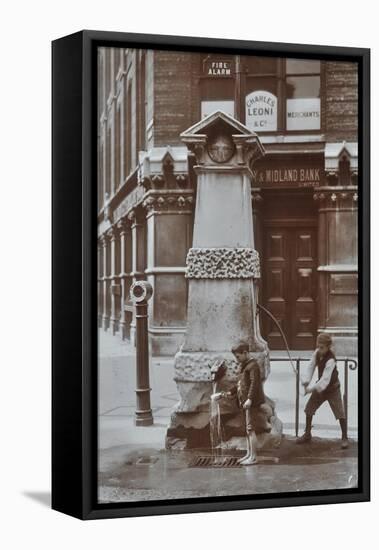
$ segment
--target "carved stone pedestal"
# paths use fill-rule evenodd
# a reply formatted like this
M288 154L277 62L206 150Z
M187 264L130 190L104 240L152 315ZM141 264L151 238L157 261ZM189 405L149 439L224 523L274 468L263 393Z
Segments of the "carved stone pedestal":
M216 360L223 360L227 367L226 376L219 382L218 390L228 389L235 383L238 367L230 349L241 340L248 341L251 352L260 364L264 379L269 374L269 360L267 344L261 337L256 319L257 281L260 276L258 254L255 250L251 201L251 164L264 153L257 135L250 132L246 127L222 112L216 112L183 133L181 137L196 157L197 188L193 240L193 246L187 254L188 302L187 329L183 345L175 358L175 379L181 398L173 412L166 440L166 447L190 447L209 446L210 397L212 392L211 367ZM241 412L234 401L223 400L219 403L226 436L243 435Z

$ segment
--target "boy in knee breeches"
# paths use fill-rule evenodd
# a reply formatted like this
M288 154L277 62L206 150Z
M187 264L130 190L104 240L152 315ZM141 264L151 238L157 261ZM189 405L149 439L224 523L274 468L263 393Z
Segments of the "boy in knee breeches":
M300 444L310 442L312 438L311 432L313 416L321 405L327 400L336 418L340 423L342 438L341 447L344 449L348 448L347 425L346 417L342 399L339 379L335 355L331 349L332 345L332 338L327 333L320 333L317 339L317 348L313 354L307 368L306 372L302 377L301 382L305 389L305 393L311 395L305 407L306 421L306 426L304 434L296 441ZM312 384L311 382L316 366L318 371L318 381Z
M268 420L272 414L271 407L265 403L265 398L260 368L256 360L249 358L249 346L247 342L240 342L238 345L233 347L232 352L240 366L240 370L238 374L237 384L230 390L222 393L222 397L237 397L239 406L242 410L244 424L246 432L247 450L246 455L239 460L240 464L244 465L248 465L256 463L257 435L271 432L271 425Z

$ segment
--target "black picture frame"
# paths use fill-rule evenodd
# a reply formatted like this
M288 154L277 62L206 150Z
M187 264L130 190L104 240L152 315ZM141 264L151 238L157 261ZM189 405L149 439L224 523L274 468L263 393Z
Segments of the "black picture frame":
M52 114L53 246L52 377L52 508L81 519L90 519L213 511L368 501L370 497L370 259L370 49L171 36L107 32L85 30L52 42ZM99 46L115 46L192 51L207 50L220 53L260 53L357 62L359 67L359 260L359 363L365 367L359 370L359 479L357 488L352 489L221 497L114 504L98 504L96 498L97 476L97 407L96 398L97 376L96 269L96 109L96 51Z

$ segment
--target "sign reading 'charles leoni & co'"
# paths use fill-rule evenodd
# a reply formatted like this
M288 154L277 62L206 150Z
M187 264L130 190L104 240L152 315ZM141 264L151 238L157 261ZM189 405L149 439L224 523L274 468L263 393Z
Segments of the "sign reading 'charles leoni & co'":
M277 97L270 92L261 90L249 93L246 97L246 125L251 131L260 132L277 131Z

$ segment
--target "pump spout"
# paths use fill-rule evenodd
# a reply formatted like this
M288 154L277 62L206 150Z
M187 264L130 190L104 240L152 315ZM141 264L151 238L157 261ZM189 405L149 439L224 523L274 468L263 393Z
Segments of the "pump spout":
M216 360L211 366L211 381L216 383L220 381L224 376L226 374L227 368L224 361L222 360Z

